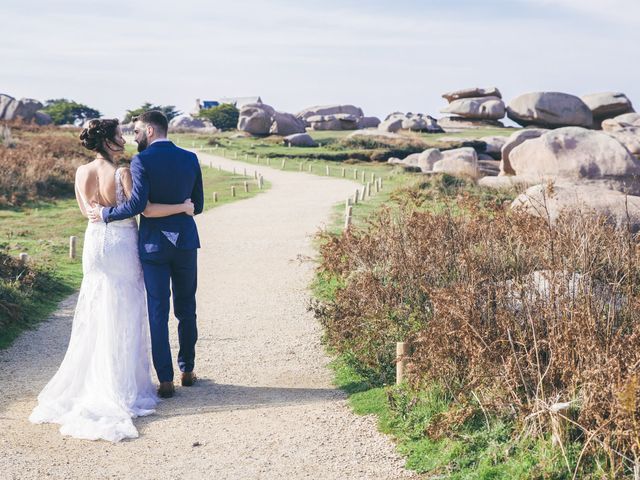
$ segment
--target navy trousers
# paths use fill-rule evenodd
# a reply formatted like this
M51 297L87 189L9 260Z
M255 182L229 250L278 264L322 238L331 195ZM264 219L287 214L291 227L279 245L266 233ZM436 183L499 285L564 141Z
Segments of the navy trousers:
M197 339L196 310L197 268L197 249L183 250L177 248L167 240L159 252L141 254L141 259L147 296L147 303L149 316L153 364L160 382L173 381L174 374L169 339L168 325L170 296L173 297L174 314L178 320L179 349L178 356L178 364L181 372L190 372L194 370L195 346Z

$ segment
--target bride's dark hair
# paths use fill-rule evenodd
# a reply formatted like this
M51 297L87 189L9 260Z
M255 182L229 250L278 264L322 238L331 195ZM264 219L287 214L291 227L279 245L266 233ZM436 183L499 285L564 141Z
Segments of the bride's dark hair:
M88 125L82 130L79 137L83 146L88 149L101 154L107 158L111 158L113 150L108 143L115 143L115 139L119 123L119 119L94 119L89 121Z

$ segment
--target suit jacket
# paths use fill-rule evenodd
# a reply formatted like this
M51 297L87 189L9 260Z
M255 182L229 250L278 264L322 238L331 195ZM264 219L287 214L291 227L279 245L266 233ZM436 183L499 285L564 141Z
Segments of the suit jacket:
M132 158L131 169L133 187L130 199L119 206L103 208L102 218L106 223L132 217L143 212L148 202L168 204L178 204L190 197L195 206L195 215L203 211L204 200L201 169L196 154L177 147L171 141L157 141ZM166 243L165 238L177 248L186 250L200 248L200 243L197 228L193 217L182 213L166 217L154 218L140 217L139 238L139 247L141 255L160 251Z

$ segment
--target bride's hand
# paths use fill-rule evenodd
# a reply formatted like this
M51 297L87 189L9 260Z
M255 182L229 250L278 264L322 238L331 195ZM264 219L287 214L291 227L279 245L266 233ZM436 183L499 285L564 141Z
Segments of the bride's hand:
M184 208L184 213L185 213L190 216L194 216L194 205L190 198L189 198L185 200L183 204Z

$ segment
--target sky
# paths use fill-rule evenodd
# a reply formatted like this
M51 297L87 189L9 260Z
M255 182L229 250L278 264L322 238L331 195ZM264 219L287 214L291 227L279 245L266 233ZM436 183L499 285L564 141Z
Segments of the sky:
M356 104L367 114L382 117L393 111L426 113L438 117L446 104L441 93L467 87L499 87L506 102L523 93L534 91L559 91L578 95L606 91L622 91L640 108L640 64L638 60L640 0L367 0L328 0L320 1L264 0L228 1L206 0L109 1L77 0L1 0L0 92L19 98L66 98L87 104L108 117L118 117L147 101L191 111L196 98L214 100L222 97L257 96L280 111L296 112L314 104Z

